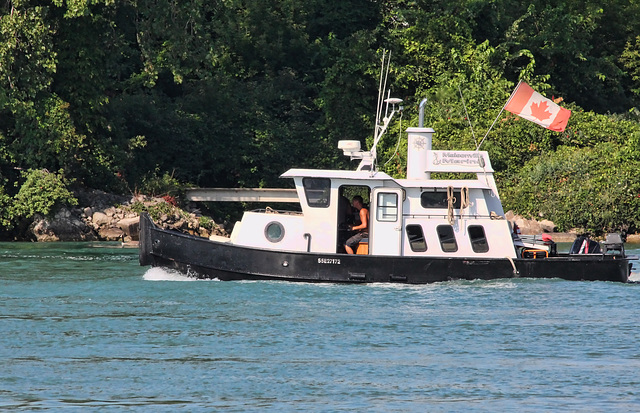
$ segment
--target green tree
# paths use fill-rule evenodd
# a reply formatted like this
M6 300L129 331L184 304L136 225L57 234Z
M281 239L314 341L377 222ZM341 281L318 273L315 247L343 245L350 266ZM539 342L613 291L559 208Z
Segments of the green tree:
M536 73L550 76L551 89L540 91L562 97L587 109L601 112L619 112L629 108L632 103L626 90L627 76L619 60L627 43L640 32L640 3L624 0L615 0L605 4L591 0L551 2L537 1L525 3L512 1L480 2L470 3L469 8L474 11L472 20L474 38L480 41L487 39L497 49L506 51L508 59L503 61L505 75L513 81L526 61L520 53L525 50L536 58Z
M631 79L631 88L630 90L637 98L636 102L640 102L640 36L637 36L635 39L628 41L622 54L620 59Z

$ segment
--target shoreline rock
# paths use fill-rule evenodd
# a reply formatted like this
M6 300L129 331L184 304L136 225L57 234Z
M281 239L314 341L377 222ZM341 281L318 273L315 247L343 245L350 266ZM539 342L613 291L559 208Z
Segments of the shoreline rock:
M567 232L557 232L557 228L555 224L549 220L538 221L533 219L528 219L516 214L511 210L505 213L505 217L511 224L513 228L514 223L519 227L522 235L539 235L543 233L549 234L554 242L573 242L579 234L573 231Z
M140 212L149 212L157 224L164 228L176 230L206 237L211 235L228 236L224 229L215 223L213 219L204 216L197 209L183 210L169 203L165 199L142 196L124 197L96 190L89 190L76 194L80 205L76 208L62 207L51 217L36 215L26 230L20 237L24 240L34 240L40 242L65 241L120 241L124 243L134 243L139 240L139 228Z
M512 227L514 223L519 227L522 234L525 235L535 235L543 233L556 233L557 228L553 222L549 220L545 220L539 221L532 219L528 219L516 214L511 210L505 213L505 218L512 223Z
M63 241L95 241L99 240L98 236L92 230L74 211L64 206L51 218L44 217L43 215L37 214L27 229L28 234L34 237L36 241L40 242Z

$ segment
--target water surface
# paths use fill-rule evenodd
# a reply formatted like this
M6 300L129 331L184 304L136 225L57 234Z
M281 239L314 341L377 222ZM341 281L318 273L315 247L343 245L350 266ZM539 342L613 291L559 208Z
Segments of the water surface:
M538 280L459 281L420 286L390 285L323 285L276 282L237 282L193 281L174 273L137 266L137 250L118 248L118 244L64 243L47 244L1 243L0 256L0 407L28 410L171 411L400 411L640 411L640 333L638 328L640 284Z

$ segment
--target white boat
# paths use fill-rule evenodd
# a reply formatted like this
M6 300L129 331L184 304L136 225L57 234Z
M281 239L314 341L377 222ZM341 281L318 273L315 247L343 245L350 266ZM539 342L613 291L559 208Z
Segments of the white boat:
M626 255L620 234L610 234L602 245L586 238L577 240L569 253L558 252L554 242L542 237L525 237L515 233L503 210L489 155L486 151L432 150L433 129L422 126L426 99L420 105L419 127L408 127L407 175L405 179L396 179L376 168L376 147L398 109L399 99L385 99L386 115L377 122L374 143L370 151L361 150L359 141L340 141L337 147L353 160L360 160L356 170L290 169L280 176L294 181L299 207L294 211L275 211L270 209L247 211L234 227L230 238L209 239L161 229L146 215L141 218L140 264L173 268L193 277L226 280L259 279L316 282L356 282L427 283L460 279L489 279L523 277L628 282L634 257ZM368 204L370 215L368 237L360 242L355 255L345 254L345 240L350 236L349 225L353 223L345 212L344 198L360 194ZM458 174L463 179L431 179L434 173Z

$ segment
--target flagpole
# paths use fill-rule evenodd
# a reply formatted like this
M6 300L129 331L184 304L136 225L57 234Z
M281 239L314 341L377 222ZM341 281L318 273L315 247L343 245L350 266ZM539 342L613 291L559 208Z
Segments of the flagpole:
M510 96L507 101L503 106L497 117L495 119L483 138L477 146L475 151L478 151L480 147L499 118L507 105L508 105L516 93L520 85L523 81L521 79L518 84Z

